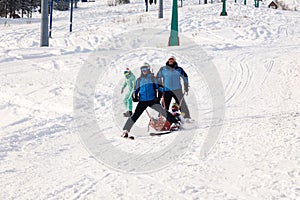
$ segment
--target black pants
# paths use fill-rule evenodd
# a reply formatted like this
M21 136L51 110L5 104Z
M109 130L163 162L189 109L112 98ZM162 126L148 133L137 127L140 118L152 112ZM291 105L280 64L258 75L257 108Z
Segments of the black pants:
M126 122L123 128L123 130L127 130L129 132L132 127L137 120L143 112L148 107L150 107L157 111L161 114L172 124L172 123L176 123L178 122L174 116L169 112L164 110L164 109L160 104L153 101L140 101L137 105L137 106L133 114Z
M179 90L167 91L165 91L164 94L164 102L166 110L168 110L173 96L173 99L174 97L176 103L179 105L181 100L182 100L181 106L181 110L184 114L184 118L190 118L190 113L187 105L184 98L183 99L183 94L181 89L177 89Z

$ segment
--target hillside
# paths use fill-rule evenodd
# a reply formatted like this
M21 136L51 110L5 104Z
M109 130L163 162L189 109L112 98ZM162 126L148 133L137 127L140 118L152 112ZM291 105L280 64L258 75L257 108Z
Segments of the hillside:
M144 1L132 0L130 4L110 7L103 1L80 3L74 12L73 33L69 32L69 12L54 11L52 39L50 37L50 47L40 47L40 15L36 12L32 19L0 19L0 174L1 190L0 199L173 199L262 199L300 199L300 89L300 12L269 9L265 3L259 8L254 8L253 3L245 6L240 2L236 5L233 0L227 2L228 17L219 16L222 9L222 3L198 5L198 0L184 1L184 6L179 9L179 27L180 47L167 47L170 32L171 0L164 3L164 19L158 19L158 5L151 5L149 13L145 12ZM175 55L179 64L186 70L190 81L190 91L186 99L195 123L186 125L184 130L159 137L151 137L147 132L148 116L144 113L131 132L137 137L133 142L120 137L125 120L122 114L125 110L122 101L123 97L120 93L124 68L129 67L138 77L141 64L148 61L155 74L171 55ZM298 6L296 1L288 4Z

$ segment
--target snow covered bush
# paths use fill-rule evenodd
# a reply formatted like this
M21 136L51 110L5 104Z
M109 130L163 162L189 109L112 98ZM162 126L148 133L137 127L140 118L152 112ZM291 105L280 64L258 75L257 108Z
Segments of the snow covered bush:
M299 10L297 9L297 5L299 5L297 1L295 1L292 3L286 3L286 1L282 0L278 1L277 2L278 6L283 10L295 11Z
M115 6L119 4L125 4L130 3L130 0L107 0L107 4L110 6Z

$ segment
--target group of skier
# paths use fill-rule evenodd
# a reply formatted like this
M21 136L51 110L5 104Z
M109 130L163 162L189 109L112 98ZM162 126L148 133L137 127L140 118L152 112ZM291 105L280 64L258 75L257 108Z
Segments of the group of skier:
M174 56L171 56L163 67L161 67L156 76L151 72L149 63L145 63L140 67L141 73L140 77L136 79L133 73L127 67L123 74L126 78L121 89L121 94L127 86L129 91L125 95L124 101L123 101L127 111L123 115L128 118L123 128L122 138L123 137L127 138L132 127L143 112L149 107L155 110L167 120L170 124L169 131L178 130L184 122L191 122L190 113L187 105L184 99L184 94L188 95L189 89L189 83L187 73L180 67L179 67ZM138 102L134 114L132 111L132 102ZM173 97L175 101L172 105L170 112L169 109ZM183 80L184 86L184 93L182 90L181 78Z

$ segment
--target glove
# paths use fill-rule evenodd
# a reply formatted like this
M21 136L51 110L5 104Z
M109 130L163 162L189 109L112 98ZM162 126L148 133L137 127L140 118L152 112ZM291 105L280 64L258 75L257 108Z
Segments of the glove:
M188 83L184 83L184 90L187 95L188 95L189 88L187 87L189 87Z
M124 91L124 88L121 89L121 95Z
M155 103L160 104L161 98L160 97L156 97L154 100Z
M154 100L154 102L160 104L161 99L163 95L163 93L159 91L158 92L157 96Z
M163 93L162 92L158 92L158 98L161 99L163 95Z
M138 102L139 100L139 96L134 93L136 92L133 92L132 95L132 101L134 102Z

